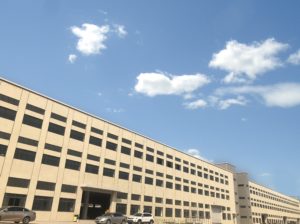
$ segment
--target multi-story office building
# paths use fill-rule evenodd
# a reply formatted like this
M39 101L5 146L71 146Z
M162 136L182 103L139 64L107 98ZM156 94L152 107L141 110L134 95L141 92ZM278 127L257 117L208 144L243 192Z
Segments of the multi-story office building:
M189 218L194 217L207 223L219 223L230 224L239 223L239 219L242 213L238 214L235 192L237 188L236 174L225 167L215 165L196 158L144 136L44 96L3 79L0 79L0 206L15 205L23 206L37 211L37 220L58 221L71 221L76 214L81 219L92 219L108 210L121 212L127 215L140 211L149 211L153 213L156 222L165 221L196 221ZM284 217L299 217L299 201L292 200L293 205L280 205L294 208L288 211ZM298 212L291 214L297 210L293 207L298 202ZM252 209L255 214L266 213ZM248 216L254 217L254 213ZM263 202L252 202L258 204Z

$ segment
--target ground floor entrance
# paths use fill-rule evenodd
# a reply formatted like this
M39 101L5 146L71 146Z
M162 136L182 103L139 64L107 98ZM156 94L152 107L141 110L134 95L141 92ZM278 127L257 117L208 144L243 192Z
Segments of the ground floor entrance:
M112 194L111 193L107 193L88 191L83 191L81 202L81 205L79 218L82 219L94 219L98 216L102 215L108 210L109 210L111 202L111 198Z

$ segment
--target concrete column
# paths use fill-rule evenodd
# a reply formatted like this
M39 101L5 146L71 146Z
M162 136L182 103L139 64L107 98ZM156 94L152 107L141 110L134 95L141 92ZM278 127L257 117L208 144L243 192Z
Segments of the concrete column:
M84 193L83 203L82 218L80 219L87 219L88 212L89 200L89 192L87 191L85 192Z

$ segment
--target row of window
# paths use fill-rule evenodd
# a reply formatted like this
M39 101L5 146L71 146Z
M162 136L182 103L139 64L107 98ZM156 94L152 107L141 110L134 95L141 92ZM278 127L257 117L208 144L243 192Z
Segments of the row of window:
M32 210L39 211L51 211L52 207L53 197L50 197L35 195L33 201ZM3 202L2 206L19 206L24 207L25 205L26 200L27 196L26 195L5 193ZM75 199L64 198L60 198L59 200L58 211L61 212L74 212L75 200Z

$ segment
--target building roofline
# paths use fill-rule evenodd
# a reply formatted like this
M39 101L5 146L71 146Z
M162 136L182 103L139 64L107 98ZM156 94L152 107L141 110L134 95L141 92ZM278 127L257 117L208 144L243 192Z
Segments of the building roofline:
M175 148L146 136L117 124L89 113L85 111L72 106L55 99L52 98L41 93L35 91L16 83L6 79L0 76L0 81L4 81L11 84L15 86L23 89L38 95L47 99L55 102L65 106L82 113L110 124L122 129L123 129L139 136L145 138L154 142L160 144L176 151L184 154L195 159L210 165L212 165L229 173L233 173L221 167L217 166L217 164L212 163L193 156L187 153Z

